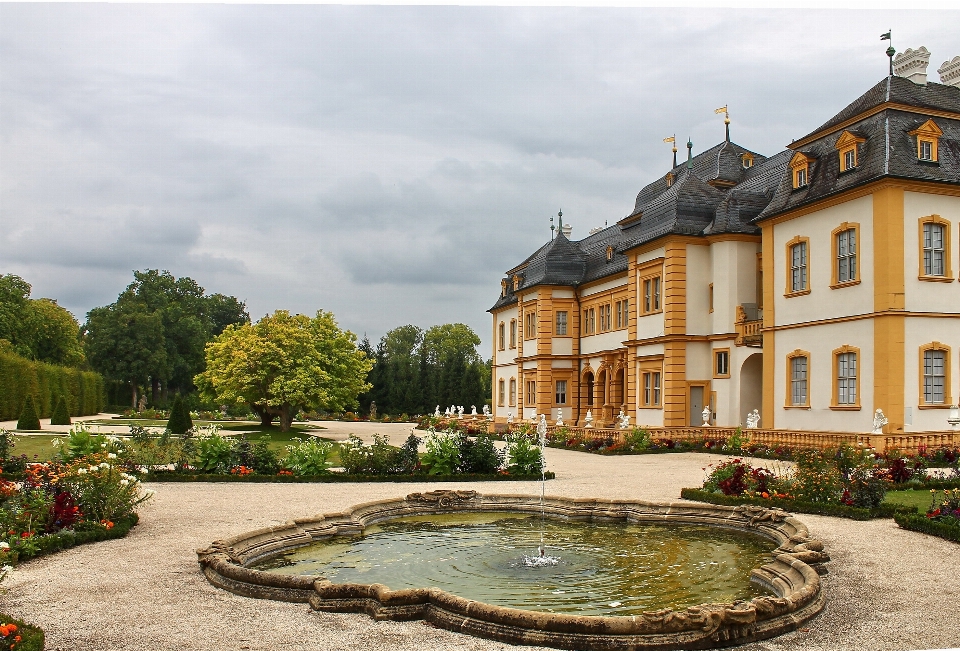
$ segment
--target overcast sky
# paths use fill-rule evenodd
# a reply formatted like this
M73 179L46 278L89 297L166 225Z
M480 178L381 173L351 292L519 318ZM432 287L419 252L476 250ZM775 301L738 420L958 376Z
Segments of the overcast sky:
M887 60L879 35L892 27L897 50L924 45L931 51L930 80L942 62L960 54L960 11L875 11L675 9L56 4L0 4L0 273L20 274L34 286L33 297L53 297L83 321L88 309L113 302L137 269L158 268L195 279L208 290L244 299L254 320L281 307L296 312L333 311L341 325L376 341L386 330L405 324L468 323L485 340L480 353L489 357L491 307L503 274L549 238L549 220L561 207L576 239L631 212L639 188L669 170L671 155L665 136L692 137L695 154L723 140L723 122L713 109L729 104L734 142L769 156L811 131L886 76Z

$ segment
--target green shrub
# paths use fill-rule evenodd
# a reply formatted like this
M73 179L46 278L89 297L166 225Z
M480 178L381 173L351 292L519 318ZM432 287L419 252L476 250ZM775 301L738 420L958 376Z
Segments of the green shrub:
M51 425L70 425L72 424L66 401L63 397L58 397L51 419Z
M539 447L533 444L529 436L523 433L518 432L507 437L507 444L506 456L508 461L507 470L510 474L529 475L540 473L543 467L543 456Z
M74 497L86 521L100 522L112 528L117 520L128 517L134 513L136 507L152 496L152 491L143 490L137 477L126 473L117 463L117 457L114 453L102 452L78 459L64 469L60 485Z
M221 436L219 432L220 428L216 425L212 425L201 432L195 439L196 453L196 467L206 472L227 473L237 464L235 445L236 441L230 438Z
M27 396L32 395L35 401L34 406L39 417L51 416L58 397L65 397L70 414L78 415L91 415L101 412L105 405L105 382L98 373L29 360L9 352L0 352L0 420L9 420L18 418Z
M189 409L179 394L175 398L173 406L171 410L170 417L166 427L174 434L180 435L184 434L193 427L192 420L190 416Z
M885 504L871 509L859 508L837 503L811 502L787 498L772 498L767 499L758 497L727 495L694 488L683 488L680 495L684 499L720 505L735 506L743 504L750 504L773 508L779 508L789 512L811 514L860 520L894 517L898 513L910 511L915 512L912 508L897 505Z
M321 475L327 473L330 464L328 460L333 450L333 443L317 438L311 438L307 440L298 439L296 444L287 446L288 453L284 465L298 477Z
M420 462L430 475L453 475L461 465L460 453L459 436L451 432L439 432L432 431L425 441L426 450Z
M33 396L28 395L24 403L17 425L17 429L22 430L41 430L40 422L34 402Z
M649 433L646 429L634 427L629 433L624 434L624 442L623 447L629 451L634 452L640 452L649 449L651 442L651 438Z
M497 449L492 438L486 434L482 433L473 440L466 436L462 436L459 442L460 450L460 471L465 473L492 474L496 472L501 468L506 452Z
M259 439L253 447L251 452L249 461L247 465L253 469L255 473L269 475L275 474L280 470L282 466L277 454L269 447L269 438L265 436Z
M843 476L834 461L825 454L818 450L807 450L797 453L796 464L796 469L791 485L791 491L797 500L817 503L822 502L839 502L843 492Z

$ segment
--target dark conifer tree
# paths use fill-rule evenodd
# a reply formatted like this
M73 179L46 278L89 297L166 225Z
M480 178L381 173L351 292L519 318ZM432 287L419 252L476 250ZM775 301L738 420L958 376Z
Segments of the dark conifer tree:
M28 395L19 419L17 425L17 430L40 430L41 426L32 395Z

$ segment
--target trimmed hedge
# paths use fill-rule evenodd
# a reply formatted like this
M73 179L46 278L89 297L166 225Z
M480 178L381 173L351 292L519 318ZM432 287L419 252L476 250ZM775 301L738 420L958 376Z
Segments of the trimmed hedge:
M192 428L193 426L188 407L180 395L178 394L175 398L171 411L169 419L166 426L173 434L182 435Z
M895 521L901 528L939 537L955 542L960 543L960 526L945 524L929 518L924 514L914 513L897 513L894 517Z
M40 548L34 553L24 554L14 553L14 561L19 562L61 551L78 545L125 537L138 521L138 516L134 513L115 522L111 530L100 526L77 530L66 530L51 534L38 536L32 541Z
M17 628L16 635L21 637L20 642L16 643L15 651L43 651L45 644L45 638L43 630L37 627L0 612L0 623L5 624L14 624Z
M807 502L788 499L782 499L772 498L768 499L718 494L700 489L690 488L682 488L681 497L689 500L721 505L735 506L746 504L780 508L786 511L835 517L841 517L856 520L867 520L877 518L892 518L898 513L914 513L915 509L903 506L886 504L870 509L847 506L842 504Z
M899 483L893 484L889 491L909 490L928 491L932 489L940 490L947 489L960 488L960 479L932 479L918 483Z
M37 430L41 429L41 425L34 403L33 396L27 395L23 408L19 416L16 428L20 430Z
M59 397L56 402L56 406L51 417L51 425L70 425L72 424L68 410L67 403L62 397Z
M213 482L280 483L359 483L382 482L411 483L446 482L461 481L467 482L486 481L540 481L541 475L467 474L460 474L443 476L423 475L349 475L342 473L330 473L326 475L303 477L288 475L260 475L256 474L242 475L207 474L194 474L179 472L159 471L138 476L142 482ZM545 479L555 479L555 473L549 471L545 473Z
M91 415L100 413L105 405L104 382L102 376L93 372L32 361L11 353L0 353L0 420L12 420L18 418L27 396L32 395L36 401L36 409L40 417L51 417L57 398L61 396L66 399L69 413L76 415Z

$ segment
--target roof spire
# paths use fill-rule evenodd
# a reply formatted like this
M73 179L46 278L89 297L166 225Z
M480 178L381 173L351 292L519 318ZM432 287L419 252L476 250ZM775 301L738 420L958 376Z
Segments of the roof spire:
M675 133L673 136L663 139L663 142L668 143L672 143L673 161L673 165L672 169L677 167L677 154L678 150L676 144Z
M720 108L715 109L715 114L723 113L725 117L724 121L726 134L725 136L726 142L730 142L730 121L728 109L727 105Z
M558 229L558 233L562 233L563 231L562 213L562 209L558 212L559 222Z
M554 238L554 234L555 228L554 219L551 215L549 222L550 220L551 240L551 242Z
M688 140L687 147L688 151L687 168L691 170L693 166L692 163L692 149L693 145L691 140L688 136Z
M889 47L887 48L886 53L889 59L889 76L894 76L893 63L893 58L896 51L892 45L892 29L887 32L881 35L880 40L888 40L891 42Z

